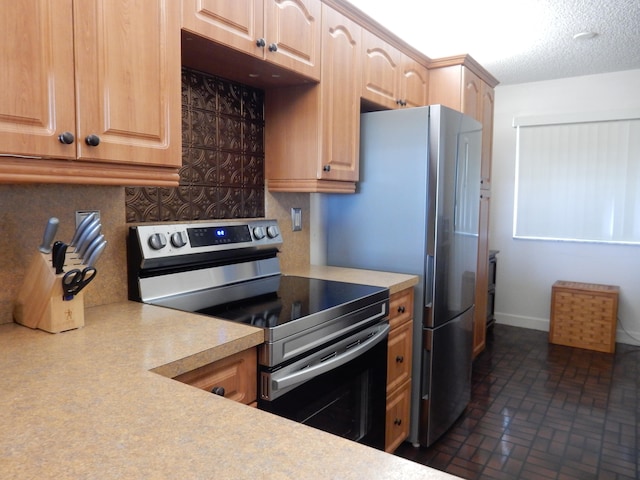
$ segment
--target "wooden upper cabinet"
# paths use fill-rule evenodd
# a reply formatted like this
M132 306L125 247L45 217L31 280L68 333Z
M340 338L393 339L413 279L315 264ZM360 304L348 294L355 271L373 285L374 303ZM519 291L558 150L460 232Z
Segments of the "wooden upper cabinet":
M0 153L18 155L65 158L76 158L75 144L66 145L58 141L57 136L67 131L76 136L75 119L74 71L73 30L70 22L73 17L72 0L63 0L55 2L48 0L34 0L26 1L1 0L0 28L2 37L0 44L0 63L2 70L0 74Z
M363 47L362 98L377 105L390 109L408 106L422 106L427 105L428 83L428 72L427 68L367 30L363 30L362 41Z
M361 72L360 68L361 40L361 27L340 13L322 4L322 42L321 83L317 84L267 90L265 96L265 173L268 189L272 191L353 193L359 173L359 149Z
M2 14L0 24L3 34L0 50L0 153L11 156L0 159L0 178L6 182L28 182L139 185L176 185L181 162L179 5L172 0L148 2L95 0L90 2L67 0L28 0L22 1L0 0ZM13 156L34 157L28 159Z
M321 0L182 0L182 27L187 31L194 33L212 41L264 60L316 80L320 79L321 9Z
M421 64L405 54L402 55L400 85L400 97L406 107L416 107L428 105L428 79L429 74L428 69Z
M429 104L442 104L471 116L483 124L482 146L481 189L490 189L494 104L494 87L498 82L487 73L488 81L463 64L469 57L463 56L435 61L436 65L441 62L443 66L432 67L429 72Z
M179 9L174 0L162 0L151 2L96 0L88 2L80 0L74 2L76 75L77 87L76 109L78 138L77 145L79 159L180 167L182 162L181 154L180 89ZM99 146L89 146L89 136L98 136Z
M401 52L367 30L363 30L362 35L362 98L389 109L398 108L400 100Z
M361 65L360 45L362 32L360 26L327 6L323 6L323 54L321 92L323 154L318 163L318 177L327 180L334 180L354 182L359 178L360 99Z

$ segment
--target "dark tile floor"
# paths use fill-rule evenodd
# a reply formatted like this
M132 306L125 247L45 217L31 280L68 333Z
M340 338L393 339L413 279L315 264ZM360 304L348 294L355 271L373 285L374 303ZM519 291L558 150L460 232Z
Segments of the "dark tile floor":
M416 448L405 442L395 454L466 479L552 479L564 480L611 479L622 480L639 478L640 421L640 348L617 343L615 355L548 344L548 333L503 325L496 325L488 336L487 349L474 361L471 402L461 417L445 436L429 448Z

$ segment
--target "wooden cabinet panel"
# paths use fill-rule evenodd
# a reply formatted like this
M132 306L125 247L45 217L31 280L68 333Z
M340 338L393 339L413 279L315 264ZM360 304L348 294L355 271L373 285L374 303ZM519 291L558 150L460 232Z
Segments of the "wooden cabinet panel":
M396 328L390 336L388 343L387 372L387 392L389 393L411 378L412 329L412 322L408 321Z
M0 149L3 154L66 158L76 158L75 145L67 145L58 141L57 136L66 131L76 134L75 117L73 31L69 20L73 17L72 0L34 0L24 1L2 0L1 4L0 29L2 36L0 48Z
M362 60L363 64L362 71L362 98L391 109L398 108L400 99L401 53L368 30L363 30L362 39Z
M406 55L402 55L401 72L401 93L400 97L404 102L403 106L410 107L418 107L428 105L428 80L429 74L428 69L416 61Z
M245 404L250 404L257 400L257 350L253 348L235 354L173 378L174 379L207 391L211 392L214 387L224 387L224 397Z
M362 96L363 100L368 101L385 108L392 109L403 107L427 106L428 90L428 72L427 68L367 30L363 30L363 49Z
M475 294L474 329L473 354L474 358L484 350L486 345L487 313L488 291L489 279L488 275L489 263L489 243L488 239L489 225L490 197L490 192L486 190L481 190L479 221L478 253Z
M178 169L181 165L179 4L171 0L148 2L98 0L91 2L66 0L13 2L2 0L2 20L3 39L0 56L3 67L0 77L0 154L28 156L33 158L4 157L0 162L0 177L3 182L71 183L125 185L178 185ZM100 144L89 146L84 140L93 134ZM62 133L66 134L66 143L59 140Z
M481 121L483 125L482 139L483 143L482 148L481 179L481 189L491 189L492 146L494 119L494 103L495 105L494 89L483 82L481 91L482 99L482 108Z
M235 0L182 0L182 27L207 39L301 74L316 80L320 78L321 17L321 4L319 0L249 0L242 2Z
M385 451L391 453L396 450L401 443L408 437L410 426L410 418L411 382L406 382L391 395L387 397L385 432Z
M391 295L390 300L390 305L389 309L390 313L389 317L390 327L392 330L404 323L411 320L413 317L413 299L414 297L412 288L410 288Z
M322 80L320 84L267 90L265 97L265 172L269 191L354 193L359 173L360 69L360 42L361 30L358 25L326 5L322 5L322 51L321 74Z
M265 31L266 47L265 58L281 66L315 79L320 79L321 35L321 4L319 0L266 0L265 5ZM277 45L277 51L272 51L271 44Z
M264 57L264 50L256 44L257 40L263 37L264 0L248 0L244 1L230 0L182 0L182 28L202 35L212 40L260 58Z
M387 360L387 383L385 451L392 452L408 437L409 432L412 361L413 311L414 292L412 287L391 295L389 315L390 330L388 339Z
M179 10L172 0L145 2L98 0L90 2L78 1L74 3L77 96L77 158L107 162L146 164L181 167L180 80ZM101 141L98 146L89 146L84 140L90 135L97 135Z

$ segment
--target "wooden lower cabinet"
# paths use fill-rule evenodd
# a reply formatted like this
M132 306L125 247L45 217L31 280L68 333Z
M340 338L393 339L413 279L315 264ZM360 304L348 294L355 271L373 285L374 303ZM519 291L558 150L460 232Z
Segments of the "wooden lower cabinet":
M391 394L387 395L385 435L385 451L390 453L396 450L409 435L410 421L411 381L407 381L398 389Z
M255 406L257 399L257 352L256 347L236 353L230 356L175 377L173 379L210 392L215 389L223 396L232 400L249 405ZM223 394L220 388L224 389Z
M391 329L389 333L387 360L387 384L385 446L385 452L392 452L409 436L411 389L412 350L413 324L413 302L414 296L413 287L391 294L389 320Z

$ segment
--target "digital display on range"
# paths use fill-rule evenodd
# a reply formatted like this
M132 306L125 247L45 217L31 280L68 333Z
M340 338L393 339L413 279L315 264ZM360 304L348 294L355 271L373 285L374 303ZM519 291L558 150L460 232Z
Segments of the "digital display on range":
M191 246L196 247L238 243L251 242L252 238L249 229L248 225L238 225L236 226L225 226L188 228L187 231Z

